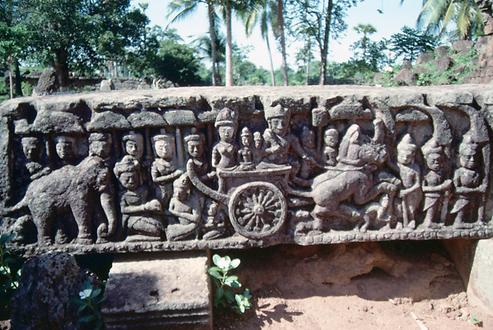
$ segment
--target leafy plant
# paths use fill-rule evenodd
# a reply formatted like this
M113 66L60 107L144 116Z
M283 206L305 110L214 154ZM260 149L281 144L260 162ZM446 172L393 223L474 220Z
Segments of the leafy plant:
M19 281L21 274L21 268L23 260L8 249L7 244L9 241L13 239L13 235L2 234L0 237L0 319L8 319L10 315L10 300L19 285Z
M232 308L235 312L243 314L247 310L251 308L251 294L248 288L241 293L239 289L243 286L239 281L238 276L234 275L231 275L231 271L237 268L240 264L240 259L232 259L228 256L222 257L216 254L211 258L215 266L211 266L208 270L209 275L212 277L216 287L214 299L214 305L217 307Z
M83 287L79 293L79 297L73 299L74 304L78 307L77 314L78 312L78 323L82 329L104 329L104 324L101 312L101 305L104 300L103 293L104 293L103 288L95 287L93 283L89 278L83 283Z

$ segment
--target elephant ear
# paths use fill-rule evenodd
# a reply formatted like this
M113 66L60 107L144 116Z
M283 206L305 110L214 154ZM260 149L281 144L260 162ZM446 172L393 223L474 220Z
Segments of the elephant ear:
M96 188L96 185L98 181L98 177L102 171L108 171L105 165L100 162L91 160L88 162L84 162L84 161L77 166L77 170L75 174L74 183L76 188L85 190L92 189Z

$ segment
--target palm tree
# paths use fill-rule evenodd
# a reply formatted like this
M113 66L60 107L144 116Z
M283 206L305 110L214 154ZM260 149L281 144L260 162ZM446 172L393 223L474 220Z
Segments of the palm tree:
M273 30L274 34L279 41L280 48L282 57L282 71L284 80L284 84L286 87L289 83L288 78L287 62L286 43L284 24L284 0L277 0L276 5L276 10L274 14L274 10L272 16L275 23L275 27Z
M217 16L215 10L215 6L221 1L215 0L172 0L168 6L168 17L172 17L170 23L172 23L186 18L197 10L198 6L202 3L206 5L208 11L209 31L211 43L212 80L212 85L215 86L219 85L220 81L220 77L218 67L217 40L217 30L216 26L217 22Z
M271 78L271 82L272 86L276 85L274 66L273 67L272 51L271 51L269 34L271 27L272 22L271 18L273 17L272 12L272 0L257 0L253 7L251 11L240 13L240 17L243 21L245 25L245 31L248 37L252 34L254 27L258 24L261 34L262 38L265 40L268 51L269 58L270 64Z

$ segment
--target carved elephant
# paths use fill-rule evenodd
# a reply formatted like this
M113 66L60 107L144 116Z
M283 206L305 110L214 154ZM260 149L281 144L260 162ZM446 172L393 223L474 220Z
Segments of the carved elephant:
M108 219L108 225L102 223L98 229L98 238L106 232L112 233L116 226L116 217L114 211L107 212L108 209L113 209L112 198L108 196L107 190L110 184L110 171L102 161L96 161L89 156L77 166L67 165L47 175L35 180L30 184L24 197L12 210L19 209L25 207L29 208L35 225L37 229L38 244L47 244L51 243L57 219L65 212L71 212L77 224L78 232L76 243L85 244L92 244L92 236L93 222L92 215L96 200L100 200L104 211Z

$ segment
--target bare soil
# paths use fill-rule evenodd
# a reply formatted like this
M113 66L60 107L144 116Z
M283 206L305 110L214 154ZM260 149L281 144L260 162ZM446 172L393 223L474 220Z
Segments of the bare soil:
M214 328L219 329L424 329L493 329L493 316L480 308L469 304L462 280L439 242L420 242L368 243L309 247L287 246L241 251L229 251L221 253L240 258L242 263L238 272L241 282L252 290L254 302L253 309L242 316L215 310Z

